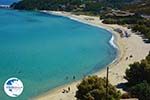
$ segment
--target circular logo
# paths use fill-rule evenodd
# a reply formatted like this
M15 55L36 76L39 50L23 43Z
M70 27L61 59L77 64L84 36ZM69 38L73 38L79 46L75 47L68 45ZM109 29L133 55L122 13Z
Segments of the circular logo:
M21 82L22 81L17 78L10 78L5 82L4 86L4 90L7 95L11 97L18 97L23 91L23 83Z

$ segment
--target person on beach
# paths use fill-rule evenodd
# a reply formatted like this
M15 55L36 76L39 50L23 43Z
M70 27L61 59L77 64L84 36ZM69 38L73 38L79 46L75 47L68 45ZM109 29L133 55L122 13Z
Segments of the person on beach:
M68 91L70 91L70 87L68 87Z

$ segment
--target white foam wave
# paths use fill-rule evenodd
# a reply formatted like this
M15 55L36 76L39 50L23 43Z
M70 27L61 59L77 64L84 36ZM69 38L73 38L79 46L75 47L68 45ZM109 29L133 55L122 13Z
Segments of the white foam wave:
M11 6L9 5L0 5L1 8L9 8Z
M115 38L113 34L109 42L114 48L118 49L118 47L115 43Z

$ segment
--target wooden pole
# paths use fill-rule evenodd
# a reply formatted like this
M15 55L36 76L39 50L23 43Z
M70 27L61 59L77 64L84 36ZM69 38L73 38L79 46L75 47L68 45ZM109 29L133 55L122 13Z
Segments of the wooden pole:
M107 71L106 80L106 100L108 100L108 83L109 71L109 67L107 67Z

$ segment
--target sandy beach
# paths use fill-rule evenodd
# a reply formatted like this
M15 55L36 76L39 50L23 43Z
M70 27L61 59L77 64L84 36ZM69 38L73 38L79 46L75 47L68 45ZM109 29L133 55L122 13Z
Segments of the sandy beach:
M84 15L74 15L70 13L64 12L46 11L44 11L44 12L68 17L72 19L80 21L84 23L85 23L99 27L104 28L109 31L113 33L115 37L115 44L118 46L119 52L118 56L115 62L112 63L108 66L110 67L109 74L109 80L111 84L116 85L121 83L125 83L127 81L123 78L125 74L125 71L128 67L128 65L136 61L141 61L139 60L144 59L150 50L150 44L148 44L144 43L141 37L132 32L131 31L131 30L119 25L113 25L103 24L99 18L99 17L88 16ZM75 93L77 89L76 87L77 85L80 81L76 81L78 82L73 82L73 83L62 86L48 92L31 99L38 100L76 100L75 95ZM113 30L117 28L118 28L129 33L131 36L127 38L128 37L120 37L120 34ZM101 70L96 73L95 74L101 77L105 77L106 75L106 69L102 69L104 70ZM68 89L69 86L70 88L70 92L68 93L62 93L63 89ZM119 91L123 92L125 91L121 90ZM129 56L133 55L132 56L132 57Z

